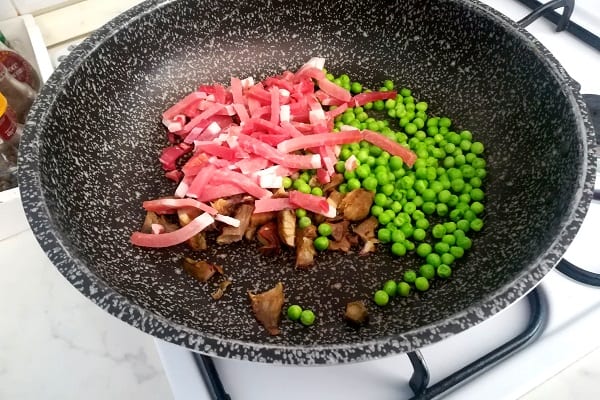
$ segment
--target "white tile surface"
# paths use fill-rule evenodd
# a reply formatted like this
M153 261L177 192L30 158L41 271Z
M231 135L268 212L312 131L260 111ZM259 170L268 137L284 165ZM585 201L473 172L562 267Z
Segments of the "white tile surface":
M8 0L12 2L14 6L20 14L33 14L41 12L50 9L63 6L77 2L82 0ZM6 2L7 0L1 0Z
M115 400L126 399L172 399L171 393L151 337L114 318L93 304L71 286L46 259L31 232L27 231L0 242L0 313L2 320L0 327L0 399L111 399ZM2 260L20 260L16 262L7 263Z
M17 16L17 12L10 0L0 0L0 20L2 20L10 18Z

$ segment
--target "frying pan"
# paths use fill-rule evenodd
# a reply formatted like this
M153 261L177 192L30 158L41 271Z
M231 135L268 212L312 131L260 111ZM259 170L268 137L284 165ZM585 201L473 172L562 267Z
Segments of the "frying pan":
M591 149L593 131L576 85L547 50L512 21L476 1L284 1L184 0L171 2L148 1L128 11L98 30L69 55L45 85L29 116L20 152L19 177L23 204L33 232L55 267L80 291L107 312L153 336L211 355L269 362L308 364L336 363L368 359L416 349L466 329L495 314L526 294L552 269L574 237L584 217L592 194L595 162ZM181 258L191 252L184 246L162 250L134 248L128 238L143 221L142 201L174 193L174 184L163 177L157 157L166 143L161 112L200 84L227 83L232 76L260 78L298 67L314 55L327 58L326 67L335 74L346 73L371 88L388 78L413 89L415 98L429 102L431 114L449 116L458 129L470 129L486 146L487 163L485 228L475 236L473 249L455 265L452 280L435 282L429 291L393 301L392 305L377 310L370 298L386 279L400 277L403 271L416 265L416 257L394 258L384 249L368 256L328 252L319 255L315 268L305 271L295 270L291 251L271 258L260 255L254 242L214 247L197 256L222 265L235 282L220 301L211 300L212 286L199 283L181 271ZM314 310L318 321L311 328L283 320L279 336L269 336L252 316L246 292L269 290L278 280L284 282L286 304L297 303ZM357 331L341 321L346 302L361 299L369 305L370 323Z

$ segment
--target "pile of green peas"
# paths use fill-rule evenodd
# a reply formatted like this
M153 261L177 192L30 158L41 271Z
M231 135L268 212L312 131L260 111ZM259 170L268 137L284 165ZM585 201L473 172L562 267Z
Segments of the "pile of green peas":
M308 309L302 309L302 307L298 305L290 305L287 310L287 318L293 321L298 321L304 325L309 326L314 324L316 317L313 311Z
M335 166L336 171L344 175L345 181L338 189L343 193L362 188L375 192L371 215L378 219L377 237L380 242L389 244L391 253L399 257L411 252L423 259L423 264L416 270L406 270L399 281L389 280L374 295L374 303L383 306L394 296L408 296L413 288L421 292L429 289L434 278L447 279L452 275L452 265L472 247L471 234L483 229L484 197L483 182L487 174L483 143L476 141L469 130L455 130L450 118L428 115L428 103L415 100L410 89L400 88L395 99L379 100L360 107L349 108L335 119L335 129L339 130L344 125L378 132L415 152L417 159L412 168L405 165L402 160L365 141L342 146L339 159ZM360 83L352 82L345 73L337 78L328 73L327 78L356 94L365 91ZM358 167L350 172L345 169L345 161L352 156L357 159ZM390 91L396 89L392 80L386 80L378 91Z

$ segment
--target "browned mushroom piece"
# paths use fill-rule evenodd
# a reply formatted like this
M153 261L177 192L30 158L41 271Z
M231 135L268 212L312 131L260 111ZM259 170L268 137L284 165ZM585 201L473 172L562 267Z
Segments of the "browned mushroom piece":
M344 182L344 176L341 174L337 173L337 174L332 175L330 179L330 182L324 185L322 191L326 194L330 191L337 188L340 184Z
M140 231L144 233L152 233L152 225L160 223L158 217L158 216L155 212L149 211L145 214L145 219Z
M355 301L347 303L344 315L344 319L350 324L356 326L362 325L368 321L368 311L363 301Z
M251 302L252 310L256 318L272 336L280 333L279 324L284 301L283 283L279 282L273 288L265 292L257 294L248 293Z
M372 205L374 196L373 192L361 188L352 191L346 194L342 200L339 207L345 219L352 221L360 221L368 216Z
M359 254L361 255L365 255L369 253L377 251L376 250L376 243L378 243L378 240L373 238L365 242L363 248L360 250Z
M337 241L342 239L348 232L348 230L350 222L346 220L342 220L344 221L333 223L329 223L330 227L331 227L332 231L331 235L333 239Z
M183 269L189 274L198 280L202 282L206 282L216 273L223 274L223 270L220 266L211 264L203 260L194 260L187 257L183 259Z
M252 240L258 228L270 221L274 220L276 217L276 212L265 212L263 213L253 213L250 219L249 225L244 235L247 240Z
M218 213L223 215L232 216L235 212L239 204L241 204L244 200L244 195L235 195L227 198L220 198L212 202L211 201L211 206L216 209Z
M357 226L352 229L364 241L368 241L375 238L375 230L378 225L378 221L376 217L372 216L362 222Z
M279 236L282 242L291 247L295 247L296 225L296 216L294 210L282 210L277 213L277 220L278 230Z
M188 207L186 208L182 208L177 210L177 215L179 223L182 227L188 224L195 218L199 216L203 212L195 208ZM205 232L201 232L187 240L187 244L194 250L197 251L206 250L208 246L206 240Z
M317 235L317 230L314 225L310 225L307 227L302 229L298 229L296 235L296 268L305 269L311 267L314 263L314 257L316 253L313 242Z
M327 199L327 202L332 206L337 209L338 209L345 195L341 193L336 190L332 190Z
M218 300L223 297L227 288L232 284L232 280L227 279L222 281L217 285L216 291L211 294L211 296L214 300Z
M166 233L175 231L180 227L175 223L171 222L165 215L159 215L154 212L149 211L146 214L144 222L141 228L141 232L146 233L152 233L152 224L158 224L163 226Z
M334 251L338 251L347 252L351 250L352 244L345 235L339 240L334 240L330 241L329 245L328 250Z
M237 210L234 217L240 221L240 225L237 227L229 226L225 226L222 231L221 235L217 236L217 243L222 244L227 244L239 241L243 238L245 232L249 225L250 219L254 210L254 206L249 204L241 204Z
M278 254L280 250L280 242L278 233L278 229L277 225L275 221L270 221L258 229L257 234L257 239L263 246L259 248L260 253L267 256L272 255Z

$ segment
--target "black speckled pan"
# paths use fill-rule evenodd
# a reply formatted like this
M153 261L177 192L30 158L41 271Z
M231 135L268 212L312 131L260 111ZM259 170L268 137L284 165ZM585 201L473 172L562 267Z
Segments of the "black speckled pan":
M49 80L31 111L20 153L19 179L24 207L35 235L53 263L76 288L112 315L156 337L211 355L270 362L317 364L365 360L418 348L469 328L505 308L533 288L556 263L577 232L591 198L595 164L591 150L592 128L576 86L546 49L508 19L475 1L279 1L192 0L175 2L150 1L132 9L98 30L67 58ZM227 82L231 76L260 78L287 69L295 69L312 56L327 57L327 68L337 74L345 72L371 86L388 77L413 89L416 98L428 101L432 113L450 116L458 127L470 129L485 144L488 164L486 227L474 239L474 249L455 266L453 280L435 283L433 289L377 311L372 305L370 325L357 331L346 326L341 318L346 301L370 298L375 288L412 265L412 261L393 259L385 250L366 257L332 254L319 255L317 267L308 271L294 271L291 253L274 258L261 257L253 244L211 248L205 258L223 264L235 283L218 303L209 297L214 287L197 283L180 270L180 258L189 252L184 246L160 251L132 247L128 237L143 221L142 201L173 193L174 185L163 177L157 158L166 141L160 113L200 83ZM246 290L265 290L282 280L287 300L313 308L318 322L310 328L283 320L281 336L269 337L251 315Z

